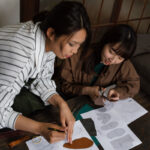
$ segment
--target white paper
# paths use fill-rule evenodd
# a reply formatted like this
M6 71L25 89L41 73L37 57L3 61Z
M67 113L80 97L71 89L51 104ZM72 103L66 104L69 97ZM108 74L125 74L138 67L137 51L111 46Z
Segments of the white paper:
M86 113L81 114L82 117L85 118L92 118L95 124L95 125L97 132L97 138L100 143L105 150L128 150L140 144L141 144L141 142L136 136L129 128L123 118L120 117L120 113L115 110L115 104L117 103L114 103L107 101L104 107L90 111Z
M40 136L36 138L28 141L26 143L29 149L30 150L70 150L68 149L72 150L74 149L72 149L65 148L63 147L64 143L68 142L66 140L58 142L53 144L49 144L42 136ZM83 126L80 121L78 121L75 123L74 130L72 140L77 139L83 137L87 137L87 138L92 140L91 138ZM95 144L94 142L93 144L90 148L80 149L81 150L98 150L98 148Z
M134 99L130 98L126 98L128 99L120 100L115 102L111 102L107 100L106 99L105 105L106 103L105 107L107 107L112 108L112 106L114 110L120 114L120 115L124 120L127 124L128 124L134 121L138 118L142 116L148 112L147 110L137 103ZM107 89L105 90L103 95L106 97L107 97L109 90L115 87L116 85L114 84L112 85L111 85L105 88Z
M98 132L96 137L99 141L104 149L107 150L128 150L142 143L130 129L128 126L119 127L118 125L118 127L110 131L108 131L104 134L102 135Z
M110 102L107 101L106 107L108 107L108 105L110 105L109 107L111 106L112 108L110 109L114 109L121 117L124 121L128 124L134 121L138 118L142 116L148 112L148 111L139 104L133 99L131 98L127 98L127 99L116 101L118 102L112 102L108 101ZM108 103L112 103L113 104L108 104Z
M98 132L102 135L106 135L105 134L107 130L107 125L109 129L109 130L113 129L119 126L119 127L126 126L126 124L115 111L116 110L111 109L107 109L104 107L90 111L86 113L81 114L82 117L85 118L92 118L92 119L94 122L97 132Z

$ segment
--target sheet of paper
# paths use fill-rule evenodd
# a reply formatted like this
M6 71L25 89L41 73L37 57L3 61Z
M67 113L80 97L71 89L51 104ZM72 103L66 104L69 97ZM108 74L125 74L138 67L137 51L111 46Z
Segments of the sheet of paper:
M148 112L148 111L139 104L133 99L131 98L127 98L127 99L116 101L118 102L114 102L106 101L106 103L105 107L110 109L110 108L115 110L126 123L128 124L134 121L138 118L142 116Z
M107 109L104 107L90 111L86 113L81 114L82 117L85 118L92 118L92 119L94 122L97 132L98 132L102 135L106 135L105 134L106 131L117 127L117 126L122 127L122 126L126 126L126 124L115 111L116 110L111 109Z
M105 150L128 150L142 143L130 129L128 126L119 127L119 126L111 130L106 131L106 133L102 135L98 132L97 134L97 138Z
M105 150L127 150L132 148L142 143L128 127L124 120L120 117L118 112L115 111L113 105L115 103L109 103L106 108L106 106L95 110L90 111L86 113L81 114L82 117L85 118L92 118L95 124L95 125L97 132L97 138Z
M26 142L27 146L28 146L29 150L70 150L67 148L65 148L64 149L63 144L67 142L66 140L58 142L53 144L49 144L43 137L39 136L39 137L33 139ZM72 140L73 138L73 140L76 139L83 137L87 137L87 138L92 140L91 138L83 126L80 121L77 121L75 124L74 129L73 136ZM90 148L80 149L81 150L98 150L98 148L95 144L95 142ZM74 149L69 149L72 150Z

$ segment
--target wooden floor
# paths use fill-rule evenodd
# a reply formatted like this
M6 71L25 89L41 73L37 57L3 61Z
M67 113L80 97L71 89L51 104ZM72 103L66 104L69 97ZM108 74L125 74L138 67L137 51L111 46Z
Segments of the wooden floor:
M146 109L150 111L150 95L143 93L145 92L140 91L139 94L138 94L133 98Z

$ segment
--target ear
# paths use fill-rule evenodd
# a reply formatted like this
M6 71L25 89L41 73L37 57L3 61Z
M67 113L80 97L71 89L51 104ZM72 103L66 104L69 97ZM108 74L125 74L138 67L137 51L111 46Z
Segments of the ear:
M50 39L52 42L55 38L55 33L54 29L50 27L49 29L48 27L46 34L49 40Z

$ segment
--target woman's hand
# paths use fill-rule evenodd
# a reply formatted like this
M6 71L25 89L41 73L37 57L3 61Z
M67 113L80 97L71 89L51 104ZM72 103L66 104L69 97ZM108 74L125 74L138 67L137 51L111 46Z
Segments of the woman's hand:
M73 117L71 110L70 112L70 108L69 108L67 103L57 94L53 96L52 96L50 100L49 98L49 103L53 104L53 105L58 107L60 111L60 121L63 127L67 129L67 138L69 143L72 143L72 139L73 129L75 121L74 115Z
M21 130L33 133L39 135L39 134L45 138L49 143L54 143L65 139L66 138L65 129L66 128L56 125L57 124L47 123L39 122L26 117L22 115L18 115L17 119L16 117L15 129L17 130ZM64 132L60 132L47 129L49 128L53 128L59 130Z
M108 93L108 96L107 96L109 100L116 101L120 99L120 94L114 89L110 89Z
M55 124L49 123L38 123L40 124L39 127L39 134L45 138L49 143L54 143L65 139L66 138L65 129L64 127L59 126ZM50 130L49 128L54 128L52 129L60 130L58 131ZM60 132L61 131L63 132Z
M72 144L72 139L73 129L75 121L75 119L67 104L68 103L62 103L64 104L60 105L60 120L63 127L67 128L67 138L69 143Z

